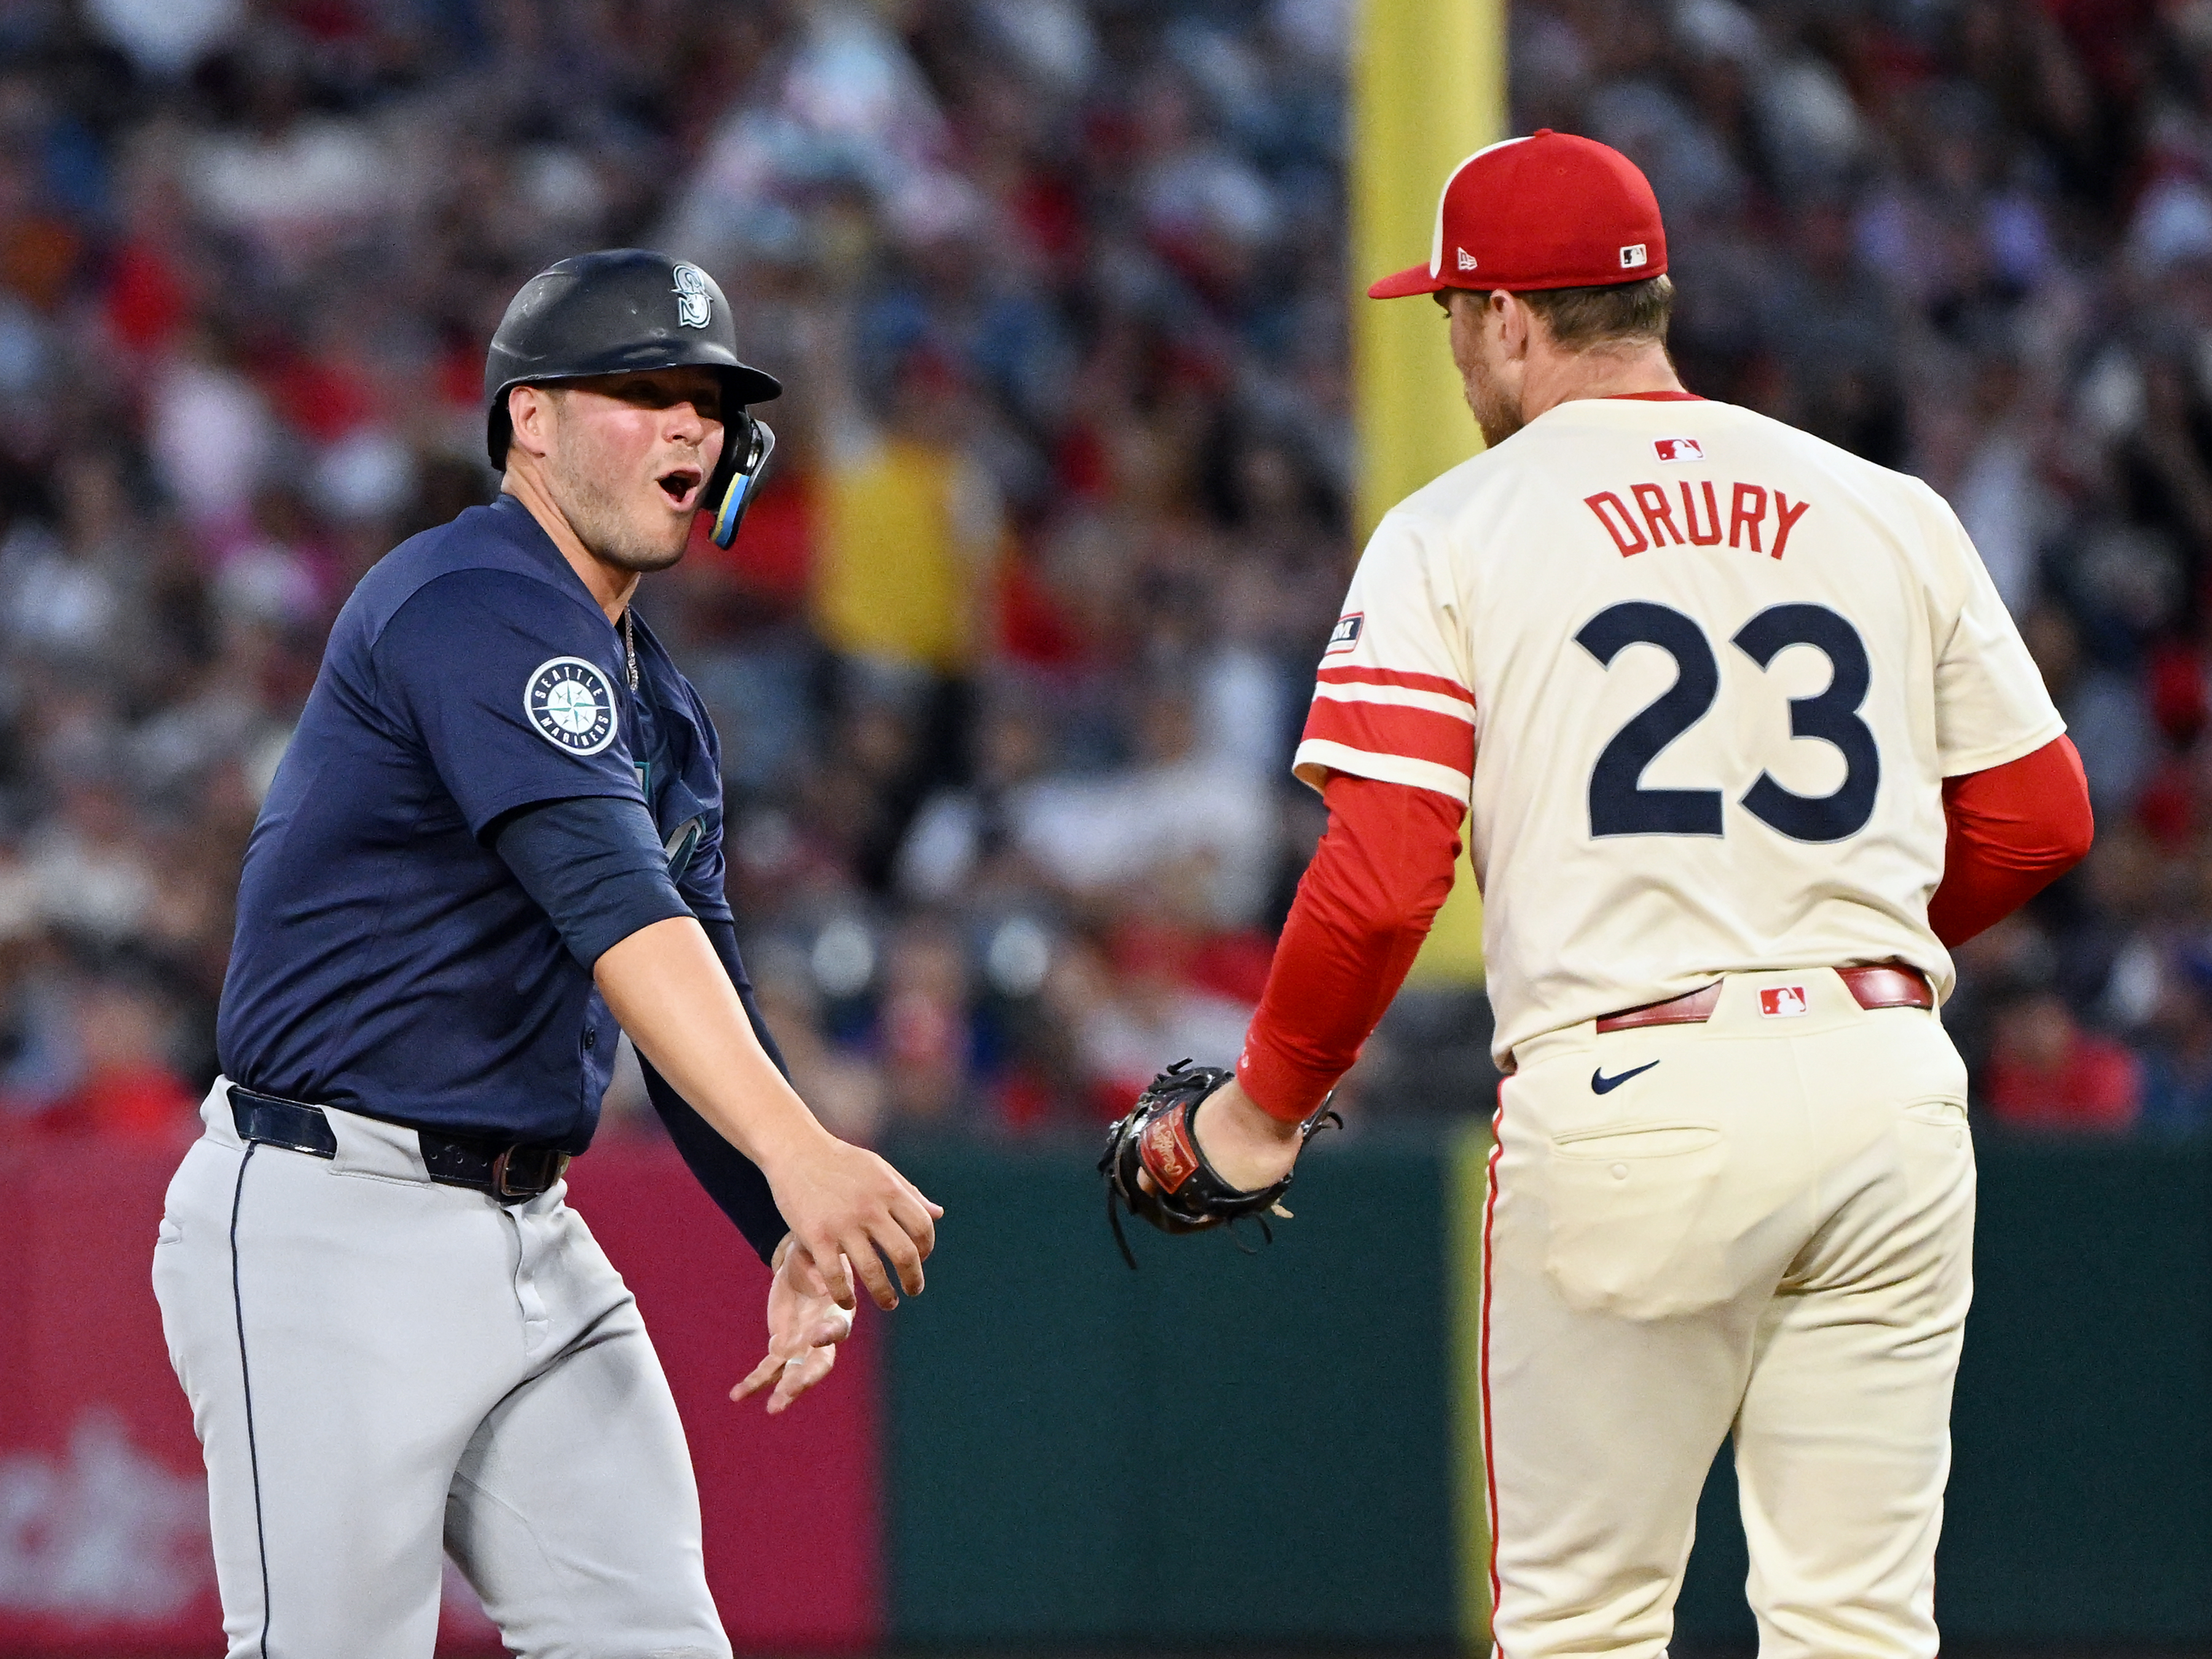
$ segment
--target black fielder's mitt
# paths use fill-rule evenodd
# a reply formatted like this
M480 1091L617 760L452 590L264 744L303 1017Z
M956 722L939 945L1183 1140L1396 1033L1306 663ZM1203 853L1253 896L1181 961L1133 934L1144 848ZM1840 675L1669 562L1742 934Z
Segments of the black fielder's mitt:
M1121 1209L1170 1234L1182 1234L1254 1217L1272 1243L1268 1217L1291 1218L1279 1200L1291 1182L1290 1174L1263 1189L1244 1190L1230 1186L1207 1163L1192 1131L1191 1115L1206 1098L1232 1079L1233 1072L1218 1067L1194 1067L1187 1059L1160 1073L1139 1097L1131 1111L1110 1128L1098 1169L1107 1182L1107 1211L1117 1244L1132 1269L1139 1266L1121 1226ZM1301 1143L1340 1117L1324 1103L1301 1127ZM1151 1175L1150 1189L1139 1182L1139 1171Z

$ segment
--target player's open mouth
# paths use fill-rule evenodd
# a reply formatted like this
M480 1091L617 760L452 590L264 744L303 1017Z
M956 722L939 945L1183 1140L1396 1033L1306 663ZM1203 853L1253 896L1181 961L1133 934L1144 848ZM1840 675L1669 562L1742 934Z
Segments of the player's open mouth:
M693 504L693 499L703 478L702 473L696 469L683 468L672 471L660 476L657 481L673 507L681 507Z

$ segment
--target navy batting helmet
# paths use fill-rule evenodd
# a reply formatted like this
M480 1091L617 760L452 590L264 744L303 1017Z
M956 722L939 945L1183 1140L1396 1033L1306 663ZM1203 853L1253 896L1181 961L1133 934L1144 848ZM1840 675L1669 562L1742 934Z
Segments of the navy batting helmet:
M488 453L495 468L503 468L513 434L507 398L514 386L679 367L702 367L718 371L722 383L725 441L720 461L701 498L715 514L714 539L727 546L775 442L772 432L744 408L781 395L778 380L738 360L732 310L716 283L698 266L643 249L601 250L562 259L530 280L511 301L490 343L484 374Z

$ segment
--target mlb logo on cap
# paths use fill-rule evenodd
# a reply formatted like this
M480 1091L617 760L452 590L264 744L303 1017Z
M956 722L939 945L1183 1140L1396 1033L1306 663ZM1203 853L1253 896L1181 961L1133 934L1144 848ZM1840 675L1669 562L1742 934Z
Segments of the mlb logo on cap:
M1654 441L1653 445L1657 459L1662 462L1701 461L1705 459L1699 441L1692 438L1665 438Z
M1808 1012L1806 992L1801 985L1760 989L1759 994L1761 1015L1765 1018L1788 1018L1802 1017Z

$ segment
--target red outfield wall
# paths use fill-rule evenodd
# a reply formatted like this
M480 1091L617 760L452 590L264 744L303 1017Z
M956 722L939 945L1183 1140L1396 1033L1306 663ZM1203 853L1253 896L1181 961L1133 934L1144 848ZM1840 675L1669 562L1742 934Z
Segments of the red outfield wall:
M185 1402L170 1370L148 1276L163 1190L182 1149L151 1152L42 1140L0 1149L0 1276L15 1304L0 1313L0 1652L25 1655L215 1655L223 1647L206 1537L203 1473ZM740 1650L850 1651L875 1646L884 1626L875 1376L878 1322L866 1316L830 1381L778 1420L724 1396L762 1353L765 1272L664 1146L605 1145L574 1166L571 1195L637 1295L670 1376L700 1475L709 1575L732 1638ZM451 1572L441 1653L496 1655L500 1644Z

